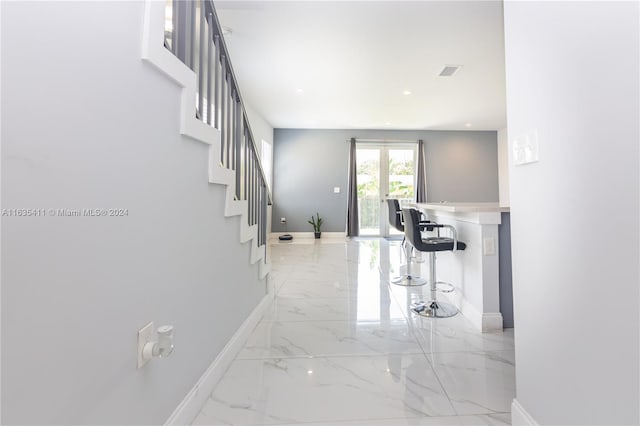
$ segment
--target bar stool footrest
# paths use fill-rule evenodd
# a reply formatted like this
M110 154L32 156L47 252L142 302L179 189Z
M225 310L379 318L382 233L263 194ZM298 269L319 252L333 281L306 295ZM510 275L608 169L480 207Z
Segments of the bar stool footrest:
M411 305L411 311L416 314L420 316L431 318L446 318L454 316L458 313L458 309L453 305L448 303L432 300L433 301L422 302L418 302Z
M426 280L418 276L403 275L403 276L392 278L391 283L396 285L408 287L415 286L424 286L427 282Z
M452 293L455 289L454 285L450 283L446 282L438 281L434 284L436 284L436 290L442 293ZM442 288L438 286L442 286L444 288Z

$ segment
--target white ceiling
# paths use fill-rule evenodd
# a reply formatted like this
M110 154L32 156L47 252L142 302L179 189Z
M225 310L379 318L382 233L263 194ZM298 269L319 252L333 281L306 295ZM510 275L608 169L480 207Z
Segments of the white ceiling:
M233 31L225 38L244 100L275 128L393 129L497 130L506 127L503 25L502 1L452 1L293 1L272 1L258 2L236 1L214 2L221 24ZM436 76L446 64L464 65L453 77L445 78Z

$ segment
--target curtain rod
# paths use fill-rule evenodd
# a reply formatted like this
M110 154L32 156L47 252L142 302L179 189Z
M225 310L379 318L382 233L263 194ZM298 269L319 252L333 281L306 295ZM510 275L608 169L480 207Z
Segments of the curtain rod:
M405 140L385 139L363 139L355 138L356 143L357 142L389 142L410 143L417 143L419 139L411 140ZM351 139L348 139L347 142L351 142Z

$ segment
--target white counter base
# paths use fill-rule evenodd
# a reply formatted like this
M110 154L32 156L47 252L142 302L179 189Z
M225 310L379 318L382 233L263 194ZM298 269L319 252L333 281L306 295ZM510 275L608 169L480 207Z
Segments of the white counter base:
M455 286L455 292L447 294L439 293L439 297L457 306L463 315L469 319L480 331L487 332L503 330L503 319L500 311L499 288L499 266L498 227L501 223L501 213L508 211L508 207L500 206L496 203L447 203L445 204L416 204L415 206L427 215L428 219L440 223L454 226L458 234L458 239L466 243L467 247L464 251L448 252L439 252L436 256L438 280L449 282ZM447 230L442 230L442 236L446 235Z

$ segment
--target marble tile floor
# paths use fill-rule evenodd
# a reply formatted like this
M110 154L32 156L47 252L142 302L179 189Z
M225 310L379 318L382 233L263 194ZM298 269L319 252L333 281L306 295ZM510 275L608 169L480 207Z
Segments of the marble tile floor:
M515 394L513 329L495 333L480 333L461 315L452 318L431 320L413 315L408 308L412 301L427 295L427 286L407 289L389 283L389 271L398 271L401 260L400 242L369 238L348 240L327 238L322 240L300 239L290 243L272 242L269 248L272 270L269 280L276 296L273 305L253 331L245 345L212 393L193 424L198 425L429 425L510 425L510 405ZM426 262L416 265L421 276L428 276Z

